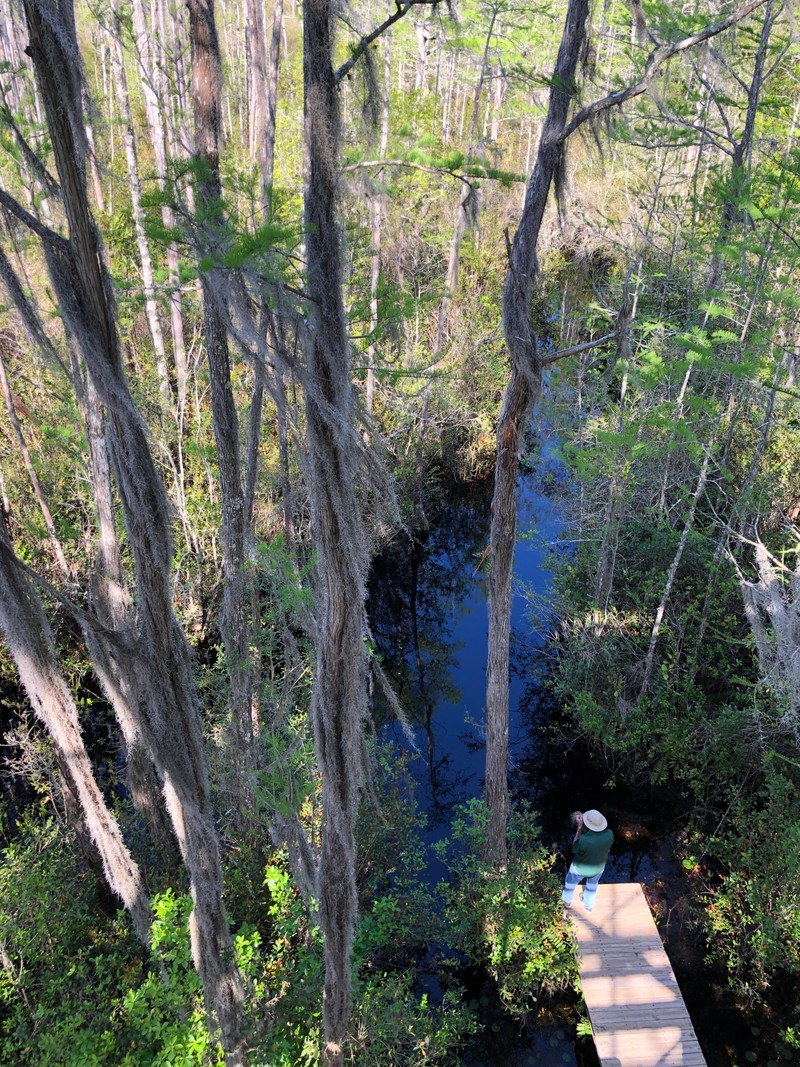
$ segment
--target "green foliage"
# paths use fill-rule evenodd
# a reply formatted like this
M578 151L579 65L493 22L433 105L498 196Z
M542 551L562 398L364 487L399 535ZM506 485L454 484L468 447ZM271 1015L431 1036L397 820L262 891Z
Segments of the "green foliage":
M468 803L452 823L452 844L444 841L438 851L451 870L451 880L440 887L445 900L449 939L473 964L485 966L497 983L500 996L510 1012L521 1017L531 1010L542 993L564 988L576 983L577 973L573 944L559 900L560 884L553 870L554 857L541 843L534 813L522 807L513 812L508 829L509 864L501 871L495 871L484 859L487 818L485 804L477 799Z
M413 975L408 972L382 972L372 976L362 987L351 1027L353 1035L350 1051L352 1062L369 1067L385 1067L390 1064L418 1067L428 1064L455 1065L462 1063L460 1048L477 1029L476 1020L465 1005L459 992L447 991L440 1006L431 1005L428 994L415 989Z
M463 1002L458 989L446 990L442 1003L433 1004L421 987L420 962L445 933L440 914L440 902L426 880L427 853L421 838L426 822L414 799L414 784L407 766L407 757L384 745L373 754L373 797L365 798L358 826L361 915L354 948L354 984L356 1008L352 1028L354 1061L381 1067L385 1064L459 1063L458 1050L478 1024Z
M4 851L0 879L0 943L3 949L3 967L0 973L0 1058L5 1062L45 1063L54 1067L150 1067L157 1064L185 1067L207 1063L215 1048L205 1025L197 976L191 964L186 920L191 902L168 893L154 899L153 943L159 959L147 959L122 913L110 919L98 910L95 877L81 868L72 840L51 821L41 824L26 823L20 838Z
M29 820L16 841L4 850L0 876L0 1060L5 1063L34 1063L57 1067L208 1067L222 1064L222 1052L207 1027L200 981L191 959L188 919L193 904L189 896L178 896L170 889L153 897L152 954L146 952L133 934L124 912L109 917L99 905L95 876L81 867L74 842L51 821L37 824ZM238 960L249 986L251 1008L264 1011L264 960L258 932L242 926L233 939Z
M778 763L774 758L766 761L762 782L754 792L740 794L732 799L730 817L723 830L708 843L708 852L722 867L721 880L712 882L706 899L705 917L712 952L725 960L731 983L750 999L764 997L771 972L780 967L795 976L800 976L800 807L798 788L800 776L787 773L793 767Z
M456 989L446 992L441 1004L433 1004L420 985L419 962L440 928L433 910L436 904L423 879L424 851L419 837L420 817L410 797L404 765L393 766L387 749L377 755L374 785L381 811L378 816L367 802L359 825L361 913L353 956L353 1011L346 1054L363 1067L383 1067L387 1064L458 1064L458 1049L478 1025ZM272 934L266 954L265 978L276 1002L274 1022L267 1037L253 1048L253 1063L279 1067L317 1064L321 1032L321 1003L323 979L321 933L307 912L287 870L284 857L279 855L265 870Z
M123 998L121 1016L134 1035L129 1051L120 1062L127 1067L144 1067L147 1063L160 1067L197 1067L212 1062L218 1067L222 1067L221 1051L208 1033L202 1003L202 991L199 977L192 964L188 931L188 920L192 905L190 897L176 897L170 889L153 899L152 949L163 965L165 974L150 969L138 987L130 988Z

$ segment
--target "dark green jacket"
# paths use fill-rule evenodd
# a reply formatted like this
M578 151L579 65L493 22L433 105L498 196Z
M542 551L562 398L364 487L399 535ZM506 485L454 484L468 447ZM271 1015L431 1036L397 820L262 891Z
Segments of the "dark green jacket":
M613 833L609 827L602 831L594 831L584 828L580 836L573 844L573 858L572 865L575 871L584 876L591 876L601 873L605 866L606 860L614 839Z

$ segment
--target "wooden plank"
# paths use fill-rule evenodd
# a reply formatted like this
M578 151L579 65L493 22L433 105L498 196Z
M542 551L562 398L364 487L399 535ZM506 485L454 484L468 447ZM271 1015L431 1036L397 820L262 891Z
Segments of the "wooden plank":
M578 900L570 912L578 943L582 990L592 1024L596 1048L602 1064L613 1067L707 1067L673 972L663 947L641 886L637 883L600 884L592 913L586 913Z

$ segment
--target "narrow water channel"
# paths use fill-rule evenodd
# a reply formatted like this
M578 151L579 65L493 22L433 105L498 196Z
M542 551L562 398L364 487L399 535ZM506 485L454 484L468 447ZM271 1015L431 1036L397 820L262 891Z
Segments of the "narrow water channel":
M736 1064L786 1062L792 1058L758 1017L745 1017L736 1007L720 972L709 969L693 927L686 877L674 857L681 826L651 798L631 794L624 782L608 783L604 769L593 764L580 748L553 734L560 713L543 682L553 658L548 636L557 611L552 598L551 553L572 551L561 518L564 475L555 450L546 445L520 480L514 599L512 610L512 664L510 684L510 778L514 795L529 799L539 813L545 842L567 854L570 835L568 812L598 806L608 817L617 838L603 880L644 882L709 1067L729 1067ZM482 793L485 755L483 719L487 649L486 587L482 563L489 539L491 484L449 490L430 515L431 527L414 541L405 539L377 563L370 582L370 617L375 642L409 719L414 747L396 722L390 719L383 730L399 747L417 752L409 764L415 778L418 805L428 818L426 837L430 844L447 835L455 806ZM535 1031L503 1028L465 1058L464 1063L477 1066L531 1064L546 1067L596 1064L593 1051L573 1039L569 1028L554 1022ZM433 883L445 873L433 858L429 874ZM485 999L485 990L474 989L476 1000Z
M429 530L413 543L400 544L379 563L370 582L370 615L373 633L412 724L419 757L414 766L418 788L418 800L435 827L448 821L453 806L481 793L485 759L483 718L487 650L486 563L484 556L489 538L491 484L483 483L454 489L440 502ZM543 493L541 486L558 475L558 461L551 452L537 472L521 481L519 493L519 533L515 557L515 592L512 609L512 659L522 648L529 657L532 646L545 643L545 631L537 632L531 617L531 599L549 617L551 578L546 559L548 549L560 535L557 502ZM518 717L530 680L524 672L512 671L510 694L510 738L512 761L526 742L527 728ZM390 727L399 745L409 746L399 724Z
M487 632L485 554L489 539L491 483L452 489L431 514L431 527L414 542L400 543L375 569L370 586L370 615L374 638L412 725L414 747L397 721L390 721L383 730L400 748L417 751L410 764L416 783L417 802L429 819L425 837L430 844L448 835L454 807L482 793L485 761L484 711ZM514 595L512 610L512 673L510 683L510 744L512 777L529 793L525 777L533 750L530 712L537 685L533 682L546 663L547 630L553 614L548 556L561 535L558 496L545 490L563 480L555 452L545 449L544 458L520 482ZM522 1029L504 1015L481 974L467 975L468 996L483 1009L489 1025L483 1043L471 1048L462 1062L477 1067L525 1065L589 1067L596 1062L591 1049L577 1050L568 1024L551 1021L544 1027ZM431 855L428 875L433 884L445 875L444 867Z

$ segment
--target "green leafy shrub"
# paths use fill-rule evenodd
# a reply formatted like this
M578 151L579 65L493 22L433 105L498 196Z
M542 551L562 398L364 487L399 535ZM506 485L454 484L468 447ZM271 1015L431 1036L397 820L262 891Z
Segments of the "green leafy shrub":
M83 868L73 839L51 820L41 824L25 823L18 839L3 852L0 881L0 1062L46 1064L50 1067L201 1067L222 1064L222 1052L206 1026L200 980L192 964L188 924L192 901L169 890L153 898L152 954L137 941L124 911L109 917L100 904L95 876ZM259 1002L265 989L258 976L262 966L258 932L240 929L235 940L239 963L250 982L253 1003Z
M713 954L725 960L731 985L751 1000L763 998L769 986L771 972L779 968L795 976L800 975L800 805L795 781L768 763L762 787L752 795L734 799L728 829L710 841L709 850L723 867L721 882L711 887L705 902L705 921Z
M506 868L496 872L484 859L487 819L484 801L471 800L453 821L452 843L443 842L438 851L451 870L451 880L439 886L444 897L452 944L472 963L486 968L496 981L501 998L512 1013L521 1017L531 1010L542 993L562 989L576 982L577 972L572 939L564 923L559 899L560 883L552 869L555 857L541 844L535 815L523 807L513 812L508 831L509 858Z
M42 1063L85 1067L122 1062L120 1035L109 1021L120 991L137 982L142 973L139 947L124 916L111 919L104 915L97 895L95 877L82 869L73 837L64 833L52 819L36 825L32 820L22 824L18 838L4 850L0 867L0 960L0 1061L7 1063Z
M460 992L452 990L445 993L442 1005L432 1005L427 993L416 990L413 972L387 972L372 975L362 984L351 1025L352 1036L349 1055L361 1067L384 1067L401 1064L405 1067L420 1067L427 1064L456 1065L462 1062L460 1050L467 1038L475 1032L478 1024L474 1016L462 1001Z

